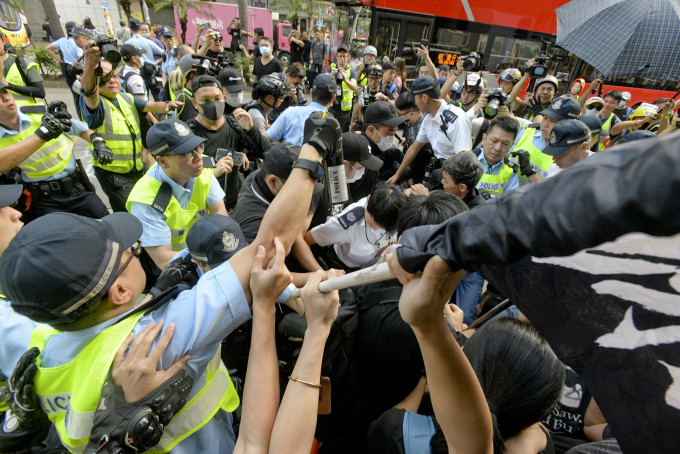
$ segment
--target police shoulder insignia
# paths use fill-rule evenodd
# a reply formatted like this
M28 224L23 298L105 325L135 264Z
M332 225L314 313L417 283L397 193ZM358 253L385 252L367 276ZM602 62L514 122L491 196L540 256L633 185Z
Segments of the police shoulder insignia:
M446 123L452 123L456 121L457 117L457 116L453 111L449 110L444 110L442 114L443 117Z
M347 212L338 217L338 221L342 227L346 230L353 225L359 221L364 217L365 211L365 207L358 206Z

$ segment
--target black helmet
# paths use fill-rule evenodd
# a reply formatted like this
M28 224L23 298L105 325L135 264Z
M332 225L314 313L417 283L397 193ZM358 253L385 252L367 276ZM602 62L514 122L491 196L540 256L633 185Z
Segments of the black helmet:
M255 99L260 99L269 94L277 98L285 96L290 90L289 86L285 83L277 75L267 75L254 84L252 97Z
M379 64L369 64L368 66L367 64L365 71L368 76L376 75L381 76L383 75L384 71L383 72L383 67Z

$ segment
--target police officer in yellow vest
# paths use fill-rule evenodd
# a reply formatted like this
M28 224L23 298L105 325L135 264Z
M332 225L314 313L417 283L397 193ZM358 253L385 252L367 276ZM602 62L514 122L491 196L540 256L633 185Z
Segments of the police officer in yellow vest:
M531 123L520 133L513 146L511 156L516 158L520 169L520 186L546 177L549 170L553 163L552 157L541 152L547 144L553 127L560 122L569 119L578 119L580 115L580 105L577 101L566 96L562 96L553 100L548 107L540 112L541 119L540 123Z
M160 304L134 312L146 280L143 269L135 256L138 249L128 249L142 234L142 224L131 214L116 213L97 221L66 213L53 213L33 221L18 233L0 259L0 284L15 311L35 321L51 325L55 330L35 329L31 344L40 348L34 383L41 407L55 426L62 442L71 452L83 452L92 428L95 411L100 404L101 390L117 350L132 332L136 335L149 325L164 320L164 330L173 323L174 333L158 364L162 370L189 354L191 358L185 366L186 374L193 379L193 387L186 405L165 428L163 439L149 452L200 453L233 452L234 437L230 412L238 406L238 397L220 360L220 345L223 338L251 317L250 275L258 245L264 247L268 258L274 255L274 238L278 238L287 251L298 236L310 203L315 182L323 173L322 158L334 159L341 150L340 129L336 121L329 118L311 118L311 136L303 146L290 177L266 213L255 242L236 253L230 260L202 276L194 288L179 292L182 287L171 288L151 302Z
M29 107L18 107L7 87L0 84L0 172L6 172L16 167L20 168L20 176L27 194L25 211L29 213L31 218L41 216L54 211L65 211L99 219L108 214L108 210L96 194L86 174L74 157L74 136L78 135L97 144L93 151L93 156L110 156L111 152L100 137L91 134L85 123L71 119L64 103L60 101L48 105L49 112L43 114L23 112Z
M225 194L213 173L212 158L204 158L210 165L204 165L203 144L207 139L195 135L185 123L176 119L168 119L160 122L150 128L147 138L150 151L157 163L137 182L130 194L125 207L142 222L143 232L141 239L145 249L160 269L164 269L178 251L186 247L185 239L188 232L196 220L208 213L227 216L227 212L223 201Z
M336 100L328 110L333 114L340 124L342 131L345 132L349 131L354 95L358 88L356 73L348 62L349 55L347 46L341 45L337 47L336 56L337 63L330 64L326 71L336 78L338 85Z
M45 90L43 84L43 80L39 73L37 63L29 61L21 56L16 56L10 53L6 50L4 45L0 45L0 84L6 85L13 95L18 106L39 106L32 113L44 113L44 106Z
M136 182L144 174L144 164L152 164L147 151L143 149L140 128L140 120L146 112L163 113L176 109L182 103L174 102L149 102L125 93L121 93L121 82L117 70L108 62L101 59L102 53L92 40L84 46L84 68L81 80L82 94L80 101L82 115L90 128L101 134L113 153L113 161L105 164L96 158L93 162L96 176L109 200L113 211L125 211L125 204L130 191Z
M484 171L479 182L476 186L492 194L500 194L519 187L518 166L507 159L507 155L519 131L519 124L514 118L503 116L497 116L490 124L482 140L482 148L473 151L477 156L483 167Z

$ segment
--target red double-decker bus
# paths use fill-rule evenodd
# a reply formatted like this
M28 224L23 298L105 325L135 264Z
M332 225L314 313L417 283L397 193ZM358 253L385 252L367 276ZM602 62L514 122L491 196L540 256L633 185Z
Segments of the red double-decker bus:
M379 56L386 55L391 59L400 56L404 58L411 68L418 62L414 51L419 45L422 38L430 42L430 54L435 64L453 64L457 56L477 52L482 56L482 62L486 71L497 73L507 67L522 67L525 62L539 54L544 41L555 42L556 24L556 9L565 4L569 0L542 0L530 2L496 2L488 0L359 0L359 9L352 2L354 25L347 38L376 46ZM627 77L612 77L605 80L605 91L616 89L630 92L632 96L630 103L652 100L663 97L672 97L680 88L680 83L674 81ZM554 59L549 72L562 77L562 91L568 87L571 81L581 77L590 83L595 77L595 71L593 67L566 50L553 46L550 53Z

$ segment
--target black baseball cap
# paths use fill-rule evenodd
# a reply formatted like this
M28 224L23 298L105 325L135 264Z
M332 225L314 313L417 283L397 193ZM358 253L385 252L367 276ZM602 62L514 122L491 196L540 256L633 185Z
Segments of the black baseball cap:
M116 212L98 220L69 213L59 212L39 217L21 229L10 243L0 259L0 287L10 301L15 311L36 321L56 326L77 320L83 316L83 311L104 298L118 273L123 252L138 240L142 233L142 223L130 213Z
M218 75L218 80L227 91L231 93L239 92L248 88L247 83L246 85L241 72L237 69L228 67L221 70Z
M9 184L7 185L0 185L0 208L3 208L13 204L19 199L23 190L23 185L15 184Z
M383 161L371 153L371 147L368 138L361 134L350 132L346 132L342 134L343 158L346 160L352 162L358 162L367 169L373 171L379 171L383 164Z
M564 153L572 146L585 142L589 142L591 135L590 129L581 120L566 120L554 126L550 135L549 143L542 151L546 154L552 156L558 156Z
M426 94L438 100L441 95L441 91L439 83L435 79L430 76L421 76L414 81L412 85L411 92L413 95L422 94Z
M301 148L301 147L287 142L283 142L274 146L267 151L264 156L264 161L263 168L269 173L283 179L288 179L292 170L293 162L298 158Z
M169 37L174 37L174 33L171 27L164 25L159 30L159 35L162 37L171 36Z
M175 154L187 154L206 141L206 139L195 135L187 125L183 121L176 119L165 119L151 126L147 133L147 147L153 156L165 155L170 153Z
M135 30L139 29L141 25L141 20L140 22L137 18L131 17L133 18L130 18L128 23L129 27L131 30Z
M638 140L653 138L659 137L653 132L648 130L636 130L629 133L619 140L618 144L622 144Z
M339 52L343 51L349 53L349 48L345 45L339 45L336 50L336 53Z
M578 119L580 116L581 108L579 103L575 100L566 96L562 96L553 100L547 108L539 113L548 117L555 121L560 121L570 119Z
M336 81L334 77L327 73L323 73L318 75L314 78L313 85L313 89L326 89L330 92L335 93L337 90L337 85Z
M214 268L229 260L235 253L247 246L247 242L239 225L233 218L217 214L210 214L199 218L186 235L186 244L193 259Z
M85 36L92 39L92 35L91 31L83 27L79 26L74 26L71 30L70 32L71 36L75 37L76 36Z
M585 116L579 119L591 130L591 134L599 134L602 129L602 122L599 116Z
M400 116L395 106L391 103L387 101L377 101L370 104L369 105L364 113L364 124L378 123L390 126L398 126L407 120Z
M211 76L205 75L195 77L192 81L191 89L194 94L199 88L206 87L216 87L222 90L222 84L215 78Z
M140 56L144 54L144 51L132 44L125 44L120 48L120 53L123 59L126 60L134 56Z

